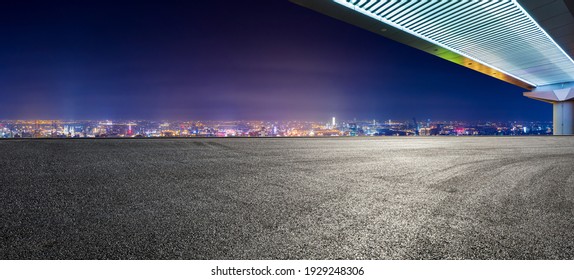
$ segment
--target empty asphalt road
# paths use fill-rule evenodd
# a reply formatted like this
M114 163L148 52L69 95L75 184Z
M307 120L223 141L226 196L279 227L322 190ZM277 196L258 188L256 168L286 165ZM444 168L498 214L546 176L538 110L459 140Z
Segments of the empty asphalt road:
M0 141L0 259L574 259L574 137L382 137L378 138L260 139L162 139L20 140Z

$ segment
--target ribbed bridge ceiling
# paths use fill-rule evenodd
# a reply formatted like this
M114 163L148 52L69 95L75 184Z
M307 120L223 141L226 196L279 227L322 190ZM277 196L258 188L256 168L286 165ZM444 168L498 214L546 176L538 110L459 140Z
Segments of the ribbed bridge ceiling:
M574 81L574 62L515 0L401 0L332 0L335 2L432 43L481 63L533 86L539 86Z

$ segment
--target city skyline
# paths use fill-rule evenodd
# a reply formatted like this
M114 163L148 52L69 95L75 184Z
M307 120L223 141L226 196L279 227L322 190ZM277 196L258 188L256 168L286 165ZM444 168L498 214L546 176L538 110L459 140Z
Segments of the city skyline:
M550 105L527 99L522 96L523 89L488 77L298 6L287 1L252 1L248 6L231 0L225 3L203 2L155 1L87 2L77 3L71 1L49 2L6 3L0 14L3 23L0 28L3 37L11 39L0 48L0 56L6 67L0 68L0 119L242 119L326 119L335 111L340 119L393 118L408 120L412 118L457 119L465 121L511 119L530 121L551 121Z
M435 120L428 119L419 121L415 119L409 120L338 120L334 117L328 121L292 121L234 120L224 121L202 120L171 121L167 120L0 120L0 138L147 138L170 137L313 137L336 136L348 137L361 136L462 136L507 135L551 135L553 131L551 122L495 121L474 122Z

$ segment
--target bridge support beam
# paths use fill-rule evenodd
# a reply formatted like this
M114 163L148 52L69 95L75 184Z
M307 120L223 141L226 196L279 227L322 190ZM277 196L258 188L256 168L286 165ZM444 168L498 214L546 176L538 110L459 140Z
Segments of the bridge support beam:
M532 92L523 93L526 97L553 104L553 129L554 135L574 135L574 87L562 88L551 87L549 88L538 88Z
M553 117L554 135L574 135L574 100L568 100L570 101L557 102L553 103Z

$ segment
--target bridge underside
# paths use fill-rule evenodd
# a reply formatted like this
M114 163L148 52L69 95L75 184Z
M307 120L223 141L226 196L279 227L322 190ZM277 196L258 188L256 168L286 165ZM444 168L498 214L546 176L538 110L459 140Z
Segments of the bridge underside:
M465 67L529 90L526 96L556 104L554 110L555 134L574 134L572 128L560 129L574 122L574 116L566 109L556 108L569 108L572 99L558 100L548 100L539 96L545 96L544 92L574 88L574 5L571 0L520 0L484 1L427 1L419 0L409 1L387 0L290 0L293 2L426 52ZM557 123L556 120L567 120Z

